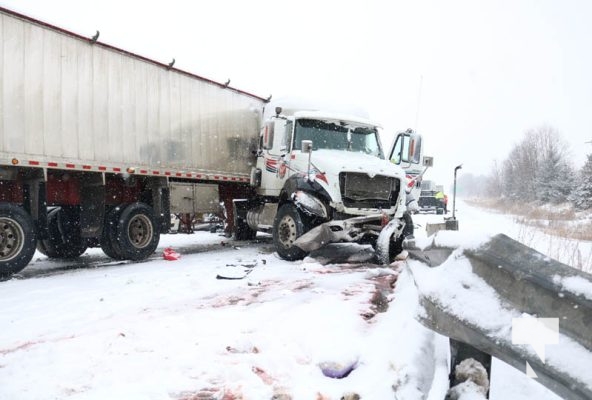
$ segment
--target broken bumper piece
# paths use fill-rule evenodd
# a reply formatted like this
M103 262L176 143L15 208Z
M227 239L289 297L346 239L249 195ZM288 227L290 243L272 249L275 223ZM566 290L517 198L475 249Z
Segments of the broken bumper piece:
M345 220L335 220L324 223L310 230L296 240L294 245L307 252L316 250L330 243L347 242L354 242L360 239L366 232L379 230L381 228L380 224L384 214L374 214L372 215L355 217ZM371 229L367 224L371 224L376 229Z

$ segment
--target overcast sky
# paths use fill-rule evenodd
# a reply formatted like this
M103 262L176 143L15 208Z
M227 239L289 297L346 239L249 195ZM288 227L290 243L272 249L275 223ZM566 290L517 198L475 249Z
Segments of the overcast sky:
M463 163L461 173L488 174L494 160L502 161L527 130L547 124L556 128L569 143L576 168L581 166L592 145L583 143L592 138L592 2L584 0L442 1L337 1L303 0L298 1L264 0L160 1L100 0L0 0L0 5L89 37L100 29L100 41L167 63L174 57L178 68L221 82L231 79L231 86L265 97L295 96L333 100L362 107L385 128L384 144L389 145L395 131L412 127L424 136L426 154L434 156L436 164L426 177L448 185L452 181L454 166Z

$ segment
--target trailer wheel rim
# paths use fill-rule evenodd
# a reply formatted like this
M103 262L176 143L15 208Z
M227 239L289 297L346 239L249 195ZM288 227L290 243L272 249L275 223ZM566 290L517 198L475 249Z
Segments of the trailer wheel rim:
M136 216L131 219L128 228L128 237L131 244L136 248L140 249L145 247L149 245L153 238L153 227L150 218L147 216L142 214Z
M0 261L8 261L18 256L23 248L24 244L24 232L21 226L14 219L3 217L5 218L0 218Z
M280 221L278 229L278 237L279 241L284 248L291 248L294 242L297 238L297 229L296 222L290 215L285 215Z

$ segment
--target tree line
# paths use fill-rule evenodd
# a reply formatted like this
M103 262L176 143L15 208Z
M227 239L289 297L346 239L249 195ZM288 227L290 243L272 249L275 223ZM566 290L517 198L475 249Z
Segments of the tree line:
M457 186L459 195L506 199L518 202L531 203L572 203L576 209L583 210L592 208L592 154L588 154L586 163L578 170L573 167L570 158L569 145L555 128L548 126L543 126L526 131L522 140L513 147L506 159L501 162L494 162L489 175L477 177L468 173L459 177Z

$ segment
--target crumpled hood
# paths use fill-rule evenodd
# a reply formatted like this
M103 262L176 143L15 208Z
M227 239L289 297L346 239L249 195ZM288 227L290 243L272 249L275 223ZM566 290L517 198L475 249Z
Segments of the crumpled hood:
M371 174L395 177L404 179L404 174L398 166L387 161L370 155L358 152L352 152L333 150L317 150L312 153L311 161L320 171L332 175L337 175L341 172L370 172Z

